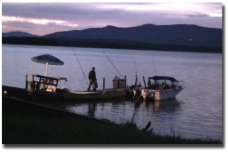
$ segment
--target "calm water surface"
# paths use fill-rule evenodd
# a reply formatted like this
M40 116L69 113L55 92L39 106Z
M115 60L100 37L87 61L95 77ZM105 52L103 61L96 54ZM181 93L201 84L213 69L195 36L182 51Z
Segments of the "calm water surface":
M62 66L48 66L48 76L60 76L68 78L68 83L61 85L72 90L85 90L88 85L88 81L84 76L83 71L87 78L87 75L93 65L96 69L99 86L102 89L102 78L106 77L106 88L112 88L112 80L115 76L122 77L126 74L128 85L133 85L136 73L139 78L157 75L165 75L172 76L179 80L185 81L186 87L176 98L175 100L150 103L141 103L137 104L130 101L111 101L104 103L100 102L92 104L90 103L82 103L68 104L63 106L65 110L101 119L106 119L119 124L123 124L127 122L133 122L140 128L144 128L149 121L155 132L164 135L179 135L186 138L218 139L222 140L223 136L223 122L222 117L223 113L222 84L223 83L222 76L222 54L202 53L164 52L159 51L125 50L86 48L55 47L39 46L31 46L3 45L2 50L2 69L3 85L21 87L25 87L25 77L26 73L45 74L45 65L32 62L31 57L43 54L51 54L61 59L65 64ZM104 51L121 73L119 74L105 56ZM83 68L82 72L73 51L75 51L78 57L80 63Z

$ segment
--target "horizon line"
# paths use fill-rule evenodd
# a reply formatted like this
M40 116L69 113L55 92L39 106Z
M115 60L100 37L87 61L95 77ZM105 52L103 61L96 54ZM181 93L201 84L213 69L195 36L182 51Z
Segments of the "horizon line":
M146 23L144 24L137 25L135 26L123 27L111 25L107 25L102 27L90 27L83 29L75 29L64 31L58 31L50 33L49 33L42 35L33 34L29 32L24 31L20 31L16 30L17 31L13 31L3 32L2 30L2 34L5 33L18 32L22 32L27 33L32 35L41 37L47 35L56 33L61 32L79 31L81 31L89 29L97 29L95 28L99 29L108 27L123 28L123 29L126 28L133 28L147 25L156 26L175 26L180 25L195 26L205 28L214 29L218 29L222 30L223 28L224 27L218 28L220 27L208 27L195 24L161 24L161 25L150 23Z

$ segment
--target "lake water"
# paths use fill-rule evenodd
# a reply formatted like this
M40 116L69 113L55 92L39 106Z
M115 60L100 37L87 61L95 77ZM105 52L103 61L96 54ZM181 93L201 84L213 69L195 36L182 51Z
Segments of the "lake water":
M223 61L222 54L208 53L190 53L162 51L153 51L113 49L81 48L61 47L37 46L2 45L2 84L10 86L21 87L25 87L25 77L26 73L45 74L45 65L32 62L31 57L43 54L51 54L61 59L65 64L62 66L48 66L48 76L60 76L68 78L68 83L61 85L74 90L85 90L88 86L87 76L92 67L96 67L97 77L100 89L102 86L102 78L106 77L106 88L112 88L112 80L115 76L122 77L126 74L128 86L134 84L136 73L143 84L142 76L165 75L172 76L179 80L185 81L186 85L185 89L179 93L175 100L150 103L141 103L137 104L130 101L109 101L105 103L100 102L94 103L77 103L63 106L66 110L84 115L102 119L106 119L119 124L123 124L127 122L135 123L140 128L144 128L150 121L154 132L163 135L178 135L185 138L217 139L222 140L223 136ZM74 50L83 69L81 70L74 54ZM109 57L113 64L117 67L120 75L107 58L105 54Z

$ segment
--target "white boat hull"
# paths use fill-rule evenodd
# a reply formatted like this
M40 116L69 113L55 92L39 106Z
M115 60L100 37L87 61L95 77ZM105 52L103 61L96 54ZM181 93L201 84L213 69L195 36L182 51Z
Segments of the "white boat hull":
M160 100L158 101L163 100L172 99L176 97L176 95L183 89L181 88L179 89L175 89L161 90L163 91L158 90L154 92L154 100Z
M166 100L168 99L172 99L176 97L176 95L184 88L177 88L179 89L175 89L159 90L154 90L146 89L142 89L142 93L141 94L144 99L152 99L156 101Z

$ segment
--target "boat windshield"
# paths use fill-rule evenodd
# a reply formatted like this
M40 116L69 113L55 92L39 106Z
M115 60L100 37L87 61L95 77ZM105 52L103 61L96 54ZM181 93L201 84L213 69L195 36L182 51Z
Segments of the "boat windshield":
M166 76L152 76L154 77L149 77L149 80L156 80L154 81L161 80L170 80L172 82L176 81L177 82L178 82L175 78Z
M155 76L153 77L149 77L148 82L148 88L153 89L166 89L175 88L177 82L178 82L175 78L163 76Z

